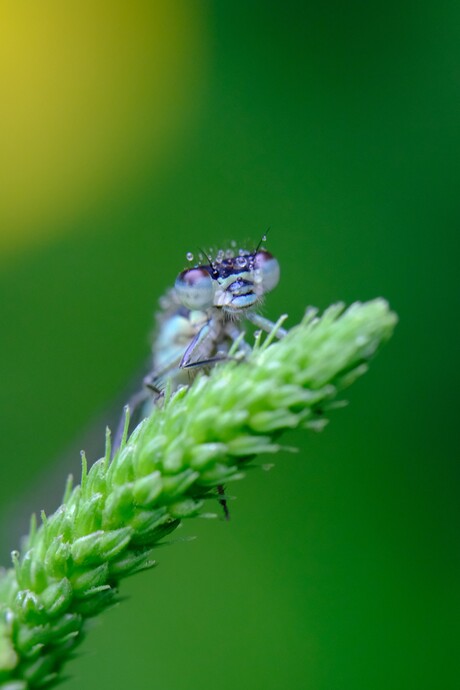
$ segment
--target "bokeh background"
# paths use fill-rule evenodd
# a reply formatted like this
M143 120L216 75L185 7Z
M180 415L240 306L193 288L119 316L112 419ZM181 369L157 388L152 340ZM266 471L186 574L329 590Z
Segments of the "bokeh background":
M78 473L80 447L86 447L92 460L99 457L106 423L114 424L131 381L148 357L152 315L159 296L185 265L185 252L229 240L255 243L270 225L269 248L280 260L283 280L267 301L266 314L273 318L287 310L293 324L308 305L386 296L401 317L395 336L364 377L346 394L352 405L336 413L323 434L300 433L287 440L300 446L300 454L280 456L272 472L255 472L233 488L232 522L194 520L180 534L199 538L160 550L160 568L126 582L121 591L129 600L105 615L82 647L83 656L69 666L68 690L140 688L247 690L251 689L364 690L458 688L459 625L458 374L458 288L460 133L460 5L452 0L409 2L286 2L156 0L21 3L3 0L0 6L0 452L1 556L5 564L32 511L57 507L67 471Z

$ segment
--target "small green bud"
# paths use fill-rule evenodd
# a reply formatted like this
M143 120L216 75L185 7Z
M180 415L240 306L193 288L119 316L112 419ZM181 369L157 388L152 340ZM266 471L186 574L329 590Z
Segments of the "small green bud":
M55 663L55 657L51 654L46 654L39 657L35 660L25 664L22 669L22 674L30 687L36 686L40 687L40 683L39 681L49 674Z
M127 524L134 513L135 506L133 498L133 485L130 483L119 487L114 487L108 497L103 511L102 520L102 527L105 529L117 528L122 524Z
M71 555L75 564L78 565L85 562L92 563L100 561L100 551L99 546L101 537L105 534L103 530L99 530L75 540L71 546Z
M32 626L24 625L19 626L16 638L16 646L20 653L24 653L25 654L38 644L46 644L49 634L49 626L43 625Z
M174 476L165 476L163 480L164 484L164 492L168 497L173 498L182 494L200 477L199 473L190 469L186 469L186 470Z
M227 466L222 464L217 463L211 468L203 472L200 477L200 486L213 486L241 478L245 475L241 472L240 473L238 466L234 465Z
M50 541L53 539L61 538L67 542L71 541L74 537L74 528L76 513L75 509L73 510L68 510L66 505L65 510L62 515L60 519L60 525L54 525L54 521L52 519L52 527L53 537L48 540Z
M125 550L131 539L133 531L131 526L127 526L116 530L108 531L103 535L100 545L102 556L105 560L109 561L118 556L121 552Z
M222 443L202 443L191 449L191 462L190 462L192 469L201 470L219 458L226 456L228 452L228 448L226 444Z
M4 619L0 621L0 669L6 672L13 670L16 666L18 661L18 656L14 648L11 638L11 627Z
M63 541L63 537L60 535L51 542L46 553L45 560L45 568L51 577L60 578L67 575L71 556L71 546L68 542Z
M22 620L33 621L37 622L37 619L40 619L43 611L43 607L37 594L28 589L23 589L18 592L16 596L15 605L19 615Z
M137 532L133 534L132 542L133 546L149 545L153 544L177 528L180 523L180 519L173 519L168 513L164 513L148 528L141 532Z
M91 533L101 528L103 502L103 498L102 494L98 493L90 497L81 499L78 514L78 518L75 524L75 536L83 536Z
M38 643L25 653L23 653L23 657L27 659L27 660L31 660L36 659L39 655L43 654L43 650L45 646L43 643Z
M85 496L90 496L99 493L104 495L106 492L106 465L105 458L102 458L93 464L87 476L85 486Z
M204 428L213 428L216 434L225 441L231 440L235 433L235 429L239 435L241 429L249 417L249 413L247 409L240 410L232 408L233 409L227 410L223 409L216 417L215 409L209 410L205 410L197 415L197 425L201 423L202 418L205 417L207 412L211 412L211 420L210 424L204 422Z
M142 510L134 514L130 522L130 525L133 529L134 533L133 538L136 539L141 535L147 534L157 527L158 523L167 515L167 508L163 506L160 508L149 510Z
M34 549L29 549L26 553L22 560L20 570L21 574L20 578L21 586L25 589L29 588L38 593L42 591L47 585L47 578L45 569L43 564L37 557Z
M173 520L165 507L151 511L143 511L135 516L131 522L134 531L132 539L132 544L137 546L154 544L157 540L177 527L179 521Z
M59 673L56 671L41 677L39 683L37 687L44 690L49 688L59 682Z
M0 601L4 607L5 603L13 600L16 593L19 589L15 571L14 569L6 570L0 567ZM11 610L3 608L3 612L0 605L0 625L1 625L7 612L11 613Z
M164 449L167 442L168 438L157 429L151 441L147 439L142 443L135 460L136 470L136 476L145 476L152 472L160 463L164 453Z
M128 545L133 531L131 527L125 527L117 530L105 531L101 530L80 538L73 543L71 549L71 554L76 565L87 565L114 558Z
M82 568L70 578L74 590L74 594L77 598L85 596L87 591L99 586L106 584L108 573L108 563L105 562L96 568L89 570Z
M242 456L242 457L254 455L261 453L276 452L279 448L279 446L273 443L270 436L261 436L245 435L241 434L228 443L229 454L238 457Z
M163 483L160 471L155 471L150 474L137 480L133 484L133 497L136 504L143 507L149 507L153 505L162 492L163 487Z
M316 432L320 432L326 427L329 422L328 418L323 417L318 419L311 419L304 422L303 427Z
M81 495L81 486L77 485L70 493L66 498L67 498L65 505L67 515L71 516L75 516L79 506Z
M52 584L43 591L40 596L41 603L48 616L52 618L62 614L68 607L72 599L73 592L71 584L67 578L63 578L58 582Z
M253 430L260 433L272 432L278 429L287 428L296 428L300 422L300 414L292 413L285 409L279 409L277 410L265 411L255 414L251 419L250 425Z
M116 599L117 594L116 590L107 585L104 585L87 591L84 598L77 601L74 605L75 610L84 618L89 618L97 615L109 606L113 604Z
M53 644L61 641L69 635L75 633L79 633L82 627L82 616L75 612L65 614L52 621L49 626L53 640Z
M169 507L169 511L172 517L176 518L181 519L198 515L202 507L204 502L201 500L194 500L190 498L170 505Z
M183 459L185 450L184 445L188 441L178 434L175 434L172 441L169 445L167 453L162 459L163 471L168 474L173 474L179 472L183 466Z
M156 563L154 559L152 559L152 552L143 550L138 552L132 551L127 552L121 559L115 561L110 564L110 575L117 579L120 579L129 575L154 567Z
M108 475L112 484L120 486L134 480L135 475L133 466L134 452L133 444L130 444L122 449L115 457L112 463L109 467L109 471Z

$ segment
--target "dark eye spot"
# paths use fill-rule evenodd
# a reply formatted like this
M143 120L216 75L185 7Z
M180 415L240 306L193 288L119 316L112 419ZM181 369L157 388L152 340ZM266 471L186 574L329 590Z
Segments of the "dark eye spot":
M265 263L266 265L266 263L274 258L272 254L265 250L262 250L256 253L254 260L255 268L262 268Z
M184 286L189 286L193 287L200 283L204 279L209 278L209 273L203 268L197 267L199 268L187 269L180 273L178 280L180 280Z

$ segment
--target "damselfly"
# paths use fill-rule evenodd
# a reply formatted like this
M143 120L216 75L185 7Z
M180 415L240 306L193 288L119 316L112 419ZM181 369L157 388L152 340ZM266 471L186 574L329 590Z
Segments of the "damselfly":
M252 349L245 340L242 325L243 317L261 330L270 332L275 325L256 311L265 295L278 284L280 271L277 259L261 246L265 236L254 251L232 248L220 250L213 256L202 251L198 256L198 262L182 271L178 276L173 287L160 299L160 309L157 315L156 333L152 343L152 367L150 373L144 378L143 387L128 403L131 412L143 405L143 415L147 414L149 404L161 404L163 392L167 384L173 391L184 385L189 385L197 373L227 359L233 345L237 356L242 357ZM122 427L120 426L114 444L115 449L120 441ZM280 327L275 334L281 338L286 332ZM187 256L189 263L195 260L190 252ZM228 516L225 501L221 498L226 516ZM218 491L222 496L222 486Z

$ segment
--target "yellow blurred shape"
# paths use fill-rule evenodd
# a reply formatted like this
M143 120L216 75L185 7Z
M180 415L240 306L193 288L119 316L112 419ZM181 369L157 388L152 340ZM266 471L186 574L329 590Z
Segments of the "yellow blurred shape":
M182 119L188 119L202 74L203 26L196 5L185 0L96 0L92 2L68 0L0 0L0 253L31 243L50 233L60 232L72 217L101 200L106 200L131 183L140 171L160 159Z

